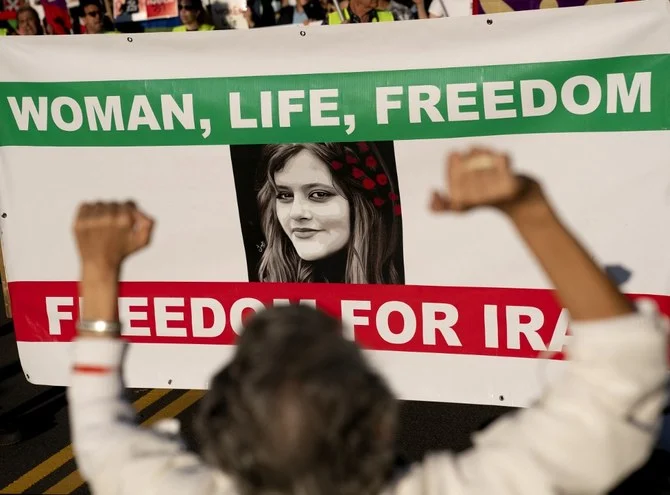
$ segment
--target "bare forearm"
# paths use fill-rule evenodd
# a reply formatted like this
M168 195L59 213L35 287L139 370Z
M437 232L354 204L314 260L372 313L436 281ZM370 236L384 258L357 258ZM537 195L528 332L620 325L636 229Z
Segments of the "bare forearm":
M416 4L417 10L417 15L418 19L428 19L428 14L423 3L418 3Z
M83 299L83 305L81 317L84 320L118 321L118 281L119 273L118 269L111 269L93 265L84 265L82 269L82 276L80 286L80 294Z
M633 312L633 305L617 288L560 221L545 198L538 192L530 199L525 201L509 212L509 216L525 243L535 256L554 285L561 303L569 312L573 320L589 320L610 318Z

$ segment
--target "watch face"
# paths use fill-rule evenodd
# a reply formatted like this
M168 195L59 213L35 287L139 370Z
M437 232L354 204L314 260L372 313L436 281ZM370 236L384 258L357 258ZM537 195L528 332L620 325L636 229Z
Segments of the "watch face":
M630 280L633 274L629 269L622 265L618 264L619 265L606 265L604 269L606 273L610 278L617 286L621 286Z

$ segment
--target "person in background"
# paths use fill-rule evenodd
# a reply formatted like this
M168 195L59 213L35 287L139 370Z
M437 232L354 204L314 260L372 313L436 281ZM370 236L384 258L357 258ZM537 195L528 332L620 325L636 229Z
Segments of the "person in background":
M415 18L420 19L428 19L429 15L426 9L424 0L413 0L415 12L414 11ZM436 1L438 0L433 0Z
M73 227L81 265L80 295L83 302L77 325L68 398L73 447L80 472L95 494L298 495L424 495L548 495L605 493L645 463L655 443L660 415L668 397L668 327L650 300L633 303L622 294L562 223L537 182L513 172L507 156L475 149L467 154L451 154L447 169L449 196L438 190L432 194L431 209L436 213L458 213L483 208L493 209L514 228L553 284L560 303L570 315L571 338L564 349L567 361L563 370L532 406L506 415L476 435L471 449L460 454L435 452L402 472L395 469L395 440L398 418L398 401L356 343L344 337L342 324L319 310L297 304L264 310L245 322L231 361L212 378L210 390L201 403L195 427L200 453L191 453L177 437L163 430L142 428L125 393L122 376L127 345L121 337L118 302L120 274L125 258L149 245L154 221L131 203L86 203L78 211Z
M337 12L334 4L332 0L320 0L320 4L325 11L327 15ZM339 3L340 8L343 10L347 9L349 3L348 0L341 0Z
M341 20L337 11L328 14L324 22L325 25L334 25L344 23L357 23L380 22L391 22L395 20L393 13L388 11L379 9L378 6L379 0L349 0L347 7L341 7L344 20Z
M201 0L179 0L178 6L179 14L182 25L174 28L172 32L183 32L206 31L214 30L214 25L208 22L207 21L207 14L204 8Z
M17 10L17 34L22 35L44 35L40 21L39 15L35 9L28 5L24 5Z
M105 34L111 31L105 27L105 15L102 8L102 4L97 0L81 0L80 4L85 32L85 34Z
M446 6L447 0L432 0L429 7L428 12L428 18L436 18L449 17L449 10ZM504 5L504 2L499 2ZM471 13L471 7L470 10Z
M8 22L4 20L0 20L0 36L6 36L15 35L16 33L14 29Z
M292 24L307 24L311 21L325 21L326 13L321 4L318 0L296 0L293 4L288 0L282 0L279 16L277 23L281 25Z
M43 33L46 35L53 35L54 33L53 27L50 25L45 16L42 20L42 25Z
M272 0L248 0L247 8L249 19L249 23L254 27L267 27L277 25L276 14Z
M378 0L377 5L377 9L387 11L392 13L395 20L408 20L412 19L412 14L411 9L396 0Z

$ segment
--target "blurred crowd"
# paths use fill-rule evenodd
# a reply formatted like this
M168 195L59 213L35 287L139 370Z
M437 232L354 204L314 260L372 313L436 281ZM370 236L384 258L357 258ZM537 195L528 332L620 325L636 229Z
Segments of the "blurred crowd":
M299 25L397 21L445 17L447 8L442 0L339 0L243 0L215 0L211 3L204 4L202 0L176 0L176 15L157 28L144 29L147 23L134 21L132 12L138 12L138 0L115 0L113 4L108 0L81 0L77 6L66 6L63 1L61 11L46 11L38 5L30 5L27 0L17 0L12 10L0 11L0 35L108 34L124 32L165 31L185 32L224 29L244 29L295 24Z

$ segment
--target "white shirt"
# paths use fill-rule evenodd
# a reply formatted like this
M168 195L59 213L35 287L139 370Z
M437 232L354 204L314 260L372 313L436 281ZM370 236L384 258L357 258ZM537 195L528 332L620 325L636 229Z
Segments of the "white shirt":
M566 371L533 406L501 419L475 437L473 448L461 454L435 453L416 465L385 491L385 495L532 495L597 494L606 493L645 462L654 445L660 422L660 414L667 401L667 331L665 322L654 313L646 311L605 321L573 324ZM137 426L132 406L124 397L119 369L126 344L122 340L79 339L74 342L74 363L80 365L117 368L111 373L73 373L68 394L73 444L79 469L95 495L237 494L234 485L224 473L203 463L198 456L187 451L178 439L167 433Z

